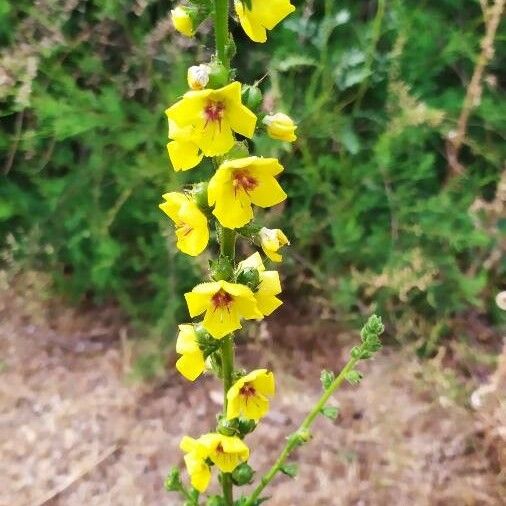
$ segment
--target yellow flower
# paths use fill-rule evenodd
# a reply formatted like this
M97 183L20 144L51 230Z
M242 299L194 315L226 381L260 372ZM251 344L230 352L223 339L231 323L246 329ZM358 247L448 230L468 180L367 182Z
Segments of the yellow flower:
M205 371L205 361L203 353L198 345L196 333L193 325L189 324L181 324L179 327L179 332L176 344L176 352L182 355L176 362L176 368L184 377L190 381L193 381Z
M201 64L197 66L192 66L188 68L187 76L187 80L189 87L193 90L200 90L204 89L207 85L209 81L209 76L211 72L210 66L205 64Z
M159 205L160 209L165 213L173 220L176 227L177 247L183 252L192 256L197 256L206 248L209 238L209 233L207 219L193 200L183 193L171 192L163 195L165 202Z
M187 139L197 145L205 156L214 156L223 155L231 149L234 143L233 131L250 139L253 135L256 123L256 115L241 103L241 83L233 82L217 90L208 89L197 91L190 91L185 94L182 99L166 110L167 117L183 129L191 126L191 131L186 131Z
M273 115L266 115L262 121L267 127L267 132L270 137L276 140L291 142L294 142L297 138L295 134L297 127L291 118L285 114L279 112Z
M260 242L261 240L261 246L264 252L269 259L274 262L282 262L282 255L277 252L281 247L291 244L283 232L279 229L270 229L263 227L259 232Z
M208 455L208 451L206 447L197 440L187 436L184 436L180 443L180 449L187 453L184 457L187 470L193 487L202 493L207 489L211 478L211 471L209 466L206 462Z
M286 199L286 194L274 177L283 171L281 164L274 158L262 158L254 156L223 162L209 182L208 191L208 201L210 206L215 205L213 213L224 227L233 228L241 227L248 223L253 217L252 204L265 208L275 205Z
M240 416L257 421L265 415L269 409L269 402L268 397L274 395L275 389L274 374L264 369L260 369L251 372L237 381L227 392L227 419L231 420Z
M219 339L236 330L241 328L240 318L251 319L259 319L263 317L257 306L253 292L247 287L240 284L230 283L222 280L221 281L198 284L191 292L186 293L185 297L191 317L195 317L205 312L203 326L214 338Z
M206 448L208 457L222 472L229 473L233 471L238 465L248 460L249 456L249 449L241 439L236 436L227 436L217 433L211 433L201 436L197 441Z
M236 12L239 18L240 23L245 32L253 41L262 43L267 40L266 29L271 30L282 20L296 9L290 2L290 0L271 0L267 2L266 0L251 0L251 9L248 8L246 2L239 0L235 0L234 3Z
M189 125L183 128L179 127L174 121L169 120L169 138L173 140L167 144L167 149L170 159L175 171L186 170L193 168L202 160L203 154L199 149L198 145L193 140L193 127Z
M282 301L275 296L282 292L280 282L278 271L265 271L265 267L258 252L257 252L238 264L239 269L243 268L251 267L258 270L259 274L259 284L257 289L254 293L258 308L264 316L268 316L283 303Z
M194 29L193 22L188 10L178 5L175 9L171 10L171 18L175 29L182 34L188 37L192 37L194 34Z

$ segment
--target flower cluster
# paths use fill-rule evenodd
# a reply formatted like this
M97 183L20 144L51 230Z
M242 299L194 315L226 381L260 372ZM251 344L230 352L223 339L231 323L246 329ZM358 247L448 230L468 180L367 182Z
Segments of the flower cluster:
M282 292L278 271L266 268L263 261L282 262L280 250L290 242L281 230L263 227L253 221L256 207L267 209L284 201L287 197L278 180L284 168L276 158L253 156L249 153L253 137L266 134L274 140L296 142L296 125L290 117L283 113L266 114L260 110L261 94L257 85L245 85L231 78L232 73L223 48L217 47L217 53L211 62L190 66L187 77L189 90L165 111L168 121L168 155L174 171L185 171L197 168L206 157L213 159L214 172L208 181L199 181L183 192L172 191L164 194L160 208L173 222L178 249L187 255L196 256L204 252L215 235L220 248L218 258L211 262L210 278L195 286L185 297L191 322L180 325L175 349L179 356L175 367L188 381L194 381L207 371L215 374L224 381L224 409L215 431L196 438L185 436L180 445L193 489L201 493L206 490L211 480L213 466L220 470L225 502L232 495L226 483L243 484L235 473L248 463L249 451L243 439L268 412L270 399L276 390L273 372L263 368L248 372L235 369L233 363L234 333L243 327L245 320L260 320L274 312L282 303L278 296ZM244 31L255 42L265 42L267 31L272 29L294 9L289 0L271 0L268 5L264 0L235 0L235 12ZM180 5L172 11L173 24L177 31L187 36L194 36L198 25L211 13L219 17L218 2L198 1L186 6ZM242 237L259 249L241 262L235 260L235 240Z

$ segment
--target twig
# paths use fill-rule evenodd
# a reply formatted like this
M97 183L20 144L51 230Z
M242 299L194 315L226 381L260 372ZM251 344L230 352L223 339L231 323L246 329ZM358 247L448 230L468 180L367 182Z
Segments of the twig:
M481 51L474 69L472 77L466 92L462 108L457 124L457 129L450 132L448 136L447 145L447 157L450 171L449 178L463 173L464 168L459 160L460 149L465 140L469 117L472 111L480 102L482 91L482 82L484 70L494 55L494 40L504 8L505 0L495 0L493 5L489 7L485 0L480 0L483 11L486 28L484 37L481 42Z
M6 162L3 168L3 175L7 175L10 171L12 167L21 137L21 133L23 124L24 114L24 110L18 113L16 117L15 124L15 132L13 142L7 156Z
M81 479L88 474L107 459L119 450L120 446L116 444L110 447L101 454L98 458L86 465L79 471L70 476L63 484L55 488L48 493L40 500L29 505L31 506L42 506L47 505L50 501L58 496L72 486L73 484Z

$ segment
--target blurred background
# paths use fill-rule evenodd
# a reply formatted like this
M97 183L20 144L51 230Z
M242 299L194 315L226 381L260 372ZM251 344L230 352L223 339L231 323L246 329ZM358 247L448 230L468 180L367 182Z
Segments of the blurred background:
M264 138L253 140L257 154L279 157L286 169L281 182L290 197L285 205L261 216L267 226L284 228L292 243L281 266L285 305L275 316L249 329L239 351L243 365L267 364L277 372L280 384L273 412L253 438L255 468L264 470L318 393L321 368L337 369L356 340L356 331L372 311L381 315L386 325L385 350L366 368L363 384L338 393L339 419L319 422L313 443L298 453L301 473L295 484L278 478L267 504L384 505L391 504L440 505L500 505L506 496L506 353L501 351L504 336L505 280L506 177L504 169L506 132L504 0L405 0L293 1L298 8L262 45L249 42L236 23L232 28L239 55L234 61L241 82L261 81L265 111L286 111L299 123L297 143L287 146ZM163 475L182 459L176 449L182 433L206 431L219 407L219 386L210 378L192 386L173 373L175 326L188 318L182 295L201 278L209 257L191 258L177 252L170 223L156 207L163 193L195 180L196 172L173 173L166 155L166 107L185 91L187 66L209 60L213 34L206 24L195 40L176 35L168 14L175 3L165 0L0 0L0 450L0 504L9 506L178 504L163 489Z

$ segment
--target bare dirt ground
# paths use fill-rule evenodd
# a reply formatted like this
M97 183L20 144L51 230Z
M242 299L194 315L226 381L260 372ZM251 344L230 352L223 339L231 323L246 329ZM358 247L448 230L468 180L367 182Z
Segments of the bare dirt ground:
M109 309L77 312L56 302L42 302L35 282L13 290L4 283L0 304L0 506L152 506L180 504L176 497L163 491L163 479L170 466L183 463L177 446L183 433L197 436L211 427L219 405L219 385L210 377L190 385L169 368L165 379L147 385L128 381L132 358L125 327ZM334 399L341 412L337 421L318 420L311 443L298 451L299 475L295 481L280 476L269 491L268 506L427 505L506 505L506 360L504 353L497 366L488 364L486 352L447 345L431 360L419 361L411 347L400 350L387 346L375 360L361 367L366 379L357 387L345 387ZM247 441L254 450L251 462L255 469L266 470L289 432L299 423L320 392L319 376L321 368L339 368L357 336L341 331L335 323L317 323L285 307L276 320L262 326L260 338L240 345L240 360L246 366L271 366L277 373L278 389L271 413Z

